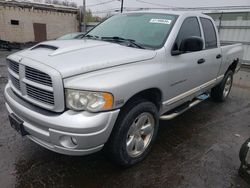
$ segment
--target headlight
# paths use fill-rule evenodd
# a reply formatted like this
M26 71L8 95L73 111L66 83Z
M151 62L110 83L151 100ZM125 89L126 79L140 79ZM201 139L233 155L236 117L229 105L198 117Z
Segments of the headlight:
M93 112L108 110L112 109L113 105L113 95L109 93L103 92L96 92L82 91L76 90L66 89L66 106L70 109L78 111L85 110Z

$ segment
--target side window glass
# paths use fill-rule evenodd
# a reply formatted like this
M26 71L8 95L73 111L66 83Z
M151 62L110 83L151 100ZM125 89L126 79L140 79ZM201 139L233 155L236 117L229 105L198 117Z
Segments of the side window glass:
M196 17L188 17L183 23L181 27L177 37L174 45L173 50L178 50L182 41L187 38L194 36L201 37L201 33L198 20Z
M206 49L215 48L217 47L217 39L215 29L213 24L211 20L210 19L202 18L201 17L201 22L204 33L205 41L205 45Z

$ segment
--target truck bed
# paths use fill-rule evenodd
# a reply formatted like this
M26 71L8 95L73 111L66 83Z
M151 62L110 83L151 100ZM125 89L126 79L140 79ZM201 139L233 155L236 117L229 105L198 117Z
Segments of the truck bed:
M229 66L232 62L237 61L241 62L242 61L243 53L243 48L241 43L233 44L228 44L222 43L221 45L222 63L220 71L220 73L225 73L225 72Z

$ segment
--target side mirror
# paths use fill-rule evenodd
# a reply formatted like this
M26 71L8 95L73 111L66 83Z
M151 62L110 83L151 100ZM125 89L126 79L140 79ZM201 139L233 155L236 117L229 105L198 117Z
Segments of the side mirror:
M203 48L204 43L202 38L198 37L192 37L184 39L183 39L178 50L176 50L172 51L172 55L179 55L183 53L190 52L201 51Z

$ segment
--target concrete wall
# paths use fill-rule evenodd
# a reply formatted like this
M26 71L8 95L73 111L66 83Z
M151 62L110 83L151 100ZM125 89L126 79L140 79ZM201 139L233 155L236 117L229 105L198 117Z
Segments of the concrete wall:
M0 6L0 39L5 40L12 42L19 42L21 43L34 41L34 36L33 23L42 23L46 24L47 36L47 40L54 39L62 35L72 32L76 32L78 29L77 15L72 13L65 13L53 11L49 11L26 8L11 7L5 6L7 7ZM19 20L19 25L11 25L11 20Z

